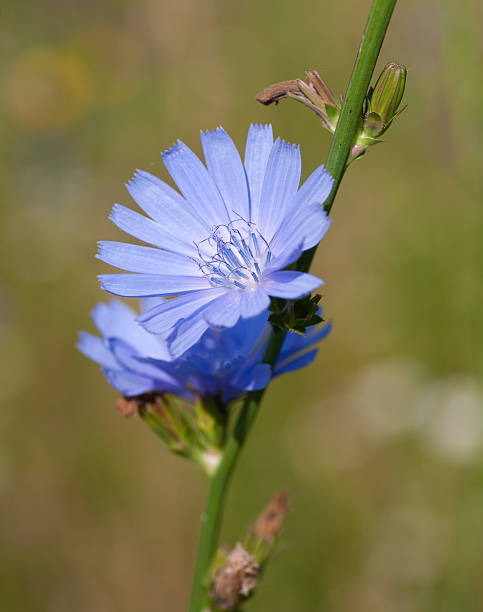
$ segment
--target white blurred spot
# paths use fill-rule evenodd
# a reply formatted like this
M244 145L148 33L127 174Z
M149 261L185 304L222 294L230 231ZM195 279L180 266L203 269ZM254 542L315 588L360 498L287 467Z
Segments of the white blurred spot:
M430 449L447 459L459 462L471 461L483 456L483 394L481 386L471 377L454 376L427 385L422 391L418 408L420 421L419 429L423 437L423 442L429 445Z

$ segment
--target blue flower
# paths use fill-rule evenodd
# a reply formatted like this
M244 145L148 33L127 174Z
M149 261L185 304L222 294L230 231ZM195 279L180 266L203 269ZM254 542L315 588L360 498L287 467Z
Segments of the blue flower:
M182 195L158 178L139 170L127 185L129 193L149 218L118 204L114 206L110 219L122 230L153 247L106 241L100 242L98 256L102 261L129 272L125 274L105 274L100 276L102 288L111 293L128 297L177 296L142 314L139 320L147 331L166 337L171 355L176 358L196 342L209 327L230 329L241 319L256 317L268 307L271 297L297 299L311 292L323 282L310 274L282 269L296 260L303 251L316 245L324 235L330 224L322 206L331 191L333 180L322 166L316 169L300 188L301 156L299 147L278 139L274 143L271 126L252 125L249 130L243 164L232 140L222 128L200 134L207 168L181 140L161 157Z
M107 304L98 304L92 312L92 318L102 337L95 336L86 332L81 332L78 348L84 355L100 364L109 382L125 396L131 397L150 392L170 393L190 400L194 399L194 394L220 396L225 404L249 391L265 388L272 377L301 368L312 363L318 349L306 350L326 336L330 329L330 325L311 327L304 336L291 332L287 334L278 359L272 372L269 365L260 363L271 330L267 312L247 320L242 319L234 326L225 330L211 329L181 357L174 361L170 361L165 342L159 336L146 332L136 321L137 313L118 300L114 300ZM166 302L161 298L144 300L144 309Z

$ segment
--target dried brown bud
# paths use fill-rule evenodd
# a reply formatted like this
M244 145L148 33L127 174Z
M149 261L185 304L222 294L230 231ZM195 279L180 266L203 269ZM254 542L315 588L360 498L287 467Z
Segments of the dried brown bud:
M312 69L306 71L307 83L314 88L318 95L323 100L325 104L329 104L336 107L339 106L333 94L328 86L319 74L317 70Z
M288 493L280 492L274 496L266 507L257 518L253 531L255 536L266 541L271 540L278 535L282 527L283 521L289 509L290 501L290 497Z
M256 95L256 100L265 105L268 105L272 103L277 103L281 100L287 98L291 94L295 95L300 94L299 88L297 80L289 80L270 85Z
M313 69L306 72L307 83L300 79L289 80L273 84L258 93L256 97L257 101L265 105L278 102L287 98L297 100L315 112L323 121L326 128L333 133L335 130L340 112L340 105L335 99L330 89L316 70Z
M231 610L237 607L251 592L257 584L259 573L259 567L253 556L246 551L240 543L237 543L235 547L229 554L224 565L217 571L210 594L211 598L218 608L222 610Z

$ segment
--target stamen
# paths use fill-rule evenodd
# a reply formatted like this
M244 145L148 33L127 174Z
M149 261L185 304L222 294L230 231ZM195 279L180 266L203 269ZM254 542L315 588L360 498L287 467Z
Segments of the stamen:
M267 241L258 231L253 223L240 218L231 221L226 225L213 226L209 236L196 245L199 258L197 262L202 274L207 276L213 286L246 289L255 283L259 283L263 273L263 268L270 262L271 254ZM205 244L202 255L200 245ZM208 253L212 249L211 260Z

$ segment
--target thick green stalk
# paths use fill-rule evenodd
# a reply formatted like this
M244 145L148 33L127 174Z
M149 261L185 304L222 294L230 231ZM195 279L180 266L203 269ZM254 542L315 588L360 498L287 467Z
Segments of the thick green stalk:
M328 214L330 210L347 166L347 162L358 128L363 104L388 25L397 0L374 0L346 94L341 113L331 146L326 167L334 179L334 186L325 206ZM202 612L207 603L207 591L208 573L218 542L222 516L229 482L243 445L256 417L264 391L249 392L244 402L233 431L226 444L220 464L211 479L206 508L202 518L202 523L189 612ZM279 354L285 334L274 333L269 341L263 361L273 366ZM308 271L315 253L315 248L303 254L298 263L298 269Z

